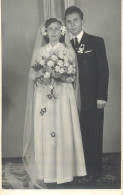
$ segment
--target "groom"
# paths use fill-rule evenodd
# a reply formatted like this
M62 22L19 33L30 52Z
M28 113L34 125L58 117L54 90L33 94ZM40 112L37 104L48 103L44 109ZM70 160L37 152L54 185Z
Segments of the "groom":
M83 12L79 8L75 6L70 6L72 7L67 8L65 12L65 21L67 28L72 34L72 38L71 42L74 49L77 55L79 70L80 94L81 92L81 107L80 122L82 134L84 151L85 153L85 158L87 173L88 177L95 179L101 177L102 167L102 155L103 133L104 107L106 106L108 88L108 80L109 74L108 69L108 65L105 48L104 40L99 37L90 35L83 31L83 27L82 23L83 19Z

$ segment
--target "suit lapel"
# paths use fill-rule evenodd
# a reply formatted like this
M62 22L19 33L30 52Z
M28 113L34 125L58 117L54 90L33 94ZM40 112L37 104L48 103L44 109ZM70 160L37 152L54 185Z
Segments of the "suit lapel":
M89 36L85 31L80 42L80 47L84 47L83 54L88 47L88 39L89 41L88 36Z
M85 44L87 40L88 36L88 35L85 31L81 39L80 44Z

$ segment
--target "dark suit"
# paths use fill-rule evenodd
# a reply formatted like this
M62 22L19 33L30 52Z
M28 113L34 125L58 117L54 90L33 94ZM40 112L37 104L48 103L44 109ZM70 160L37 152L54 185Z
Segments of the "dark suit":
M108 68L108 64L106 55L105 46L103 39L99 37L90 35L84 32L83 36L79 44L75 47L73 41L72 42L73 47L76 52L78 61L79 71L80 92L81 94L81 108L80 121L83 140L83 144L85 153L85 158L86 162L87 172L90 175L97 176L101 174L102 164L102 146L103 130L103 126L104 110L102 109L97 109L97 100L106 100L107 102L108 80L109 73ZM84 47L83 53L78 53L78 52L81 45L82 43Z

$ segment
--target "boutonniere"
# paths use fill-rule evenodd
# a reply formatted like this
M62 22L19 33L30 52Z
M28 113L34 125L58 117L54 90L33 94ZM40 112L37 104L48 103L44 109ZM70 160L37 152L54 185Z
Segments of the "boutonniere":
M84 53L85 44L81 44L80 47L79 47L77 52L80 53Z

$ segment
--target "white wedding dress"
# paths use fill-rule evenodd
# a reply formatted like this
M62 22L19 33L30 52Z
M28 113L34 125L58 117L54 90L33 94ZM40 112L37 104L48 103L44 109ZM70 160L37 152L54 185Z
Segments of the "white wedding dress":
M34 99L33 103L34 123L34 140L30 139L28 145L34 144L34 151L33 159L28 161L28 157L30 160L30 155L27 151L26 155L27 172L30 166L31 174L31 178L40 182L42 180L46 183L58 182L58 184L72 181L74 176L82 176L86 175L86 171L82 141L78 114L76 101L73 88L72 83L59 82L54 80L54 92L56 99L52 99L48 98L49 93L50 89L48 85L38 83L38 87L34 87ZM69 56L69 52L63 44L59 43L52 48L50 44L47 44L43 47L38 50L35 54L34 61L36 60L40 61L42 56L52 50L57 49L64 50ZM45 111L42 113L42 109Z
M23 142L23 163L24 167L17 168L13 165L9 164L6 168L6 177L14 188L24 188L24 186L29 186L25 188L34 188L34 185L40 188L46 188L45 183L51 183L55 182L59 184L72 181L74 176L86 176L86 171L84 155L81 132L80 128L78 112L77 107L77 100L78 96L73 87L72 83L63 82L54 80L54 94L57 99L49 98L51 90L49 86L45 84L38 83L37 87L35 86L30 74L29 72L29 77L27 97L27 103L26 110L24 131ZM66 55L71 56L70 51L61 43L59 43L52 48L50 44L47 44L35 50L31 64L34 65L36 60L40 61L42 55L49 53L52 50L56 49L61 51L65 51ZM30 68L30 72L32 72L32 68Z

